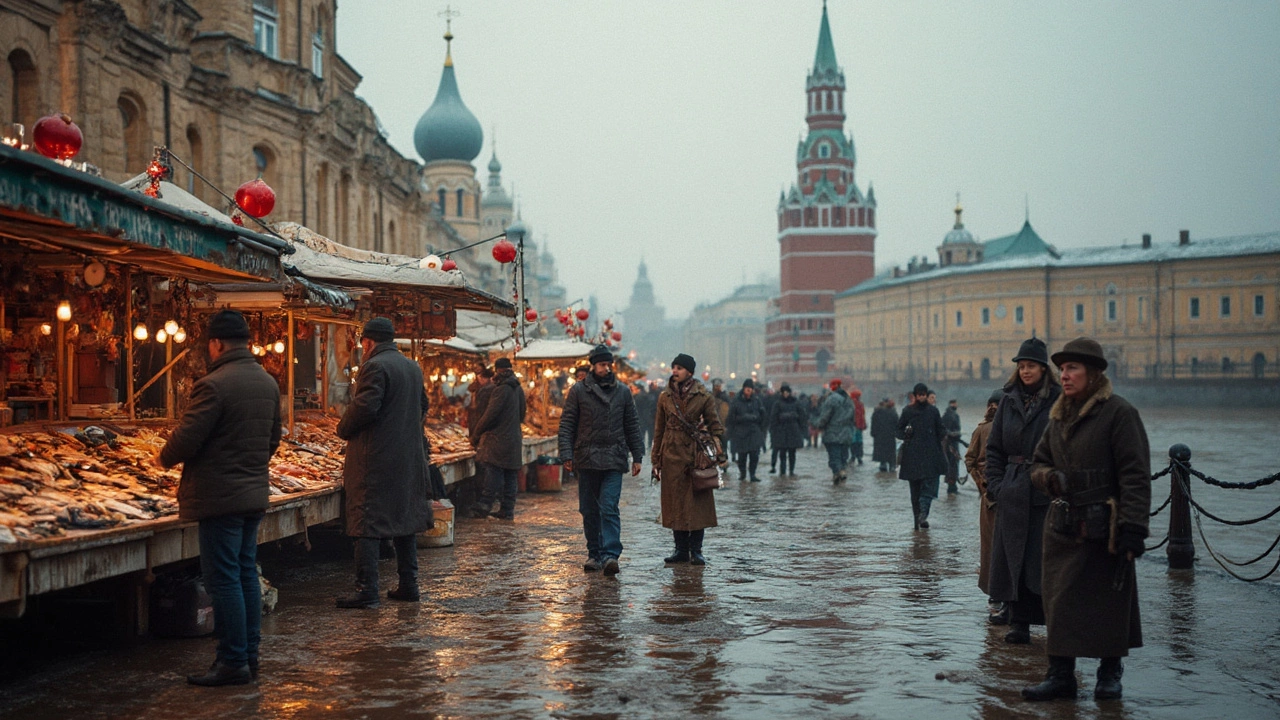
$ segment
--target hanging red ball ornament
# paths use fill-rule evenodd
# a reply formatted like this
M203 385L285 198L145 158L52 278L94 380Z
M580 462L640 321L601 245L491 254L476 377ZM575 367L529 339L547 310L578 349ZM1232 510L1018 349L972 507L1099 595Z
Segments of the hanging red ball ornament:
M500 263L505 264L511 262L515 259L517 252L516 247L510 242L504 238L495 243L492 252L494 259Z
M33 142L38 152L46 157L57 160L67 160L75 156L81 148L83 141L83 136L80 129L66 113L60 113L39 118L34 125L32 131Z
M457 269L457 263L447 256L443 261L441 265L441 270L448 272L448 271L452 271Z
M585 334L585 328L581 327L578 327L576 331L576 335L579 337L583 337Z
M236 212L231 217L232 222L238 226L243 226L244 224L240 213Z
M236 190L235 197L236 204L247 214L256 218L261 218L271 213L274 208L276 197L274 192L262 179L258 178L243 184Z
M604 320L603 324L606 329L610 329L614 326L610 317Z
M577 310L575 314L578 320L582 321L586 321L590 316L589 310L582 308Z
M622 339L622 333L618 331L614 331L611 335L612 340L619 343Z
M525 318L527 322L532 323L538 321L538 314L536 310L532 309L527 309L525 313Z

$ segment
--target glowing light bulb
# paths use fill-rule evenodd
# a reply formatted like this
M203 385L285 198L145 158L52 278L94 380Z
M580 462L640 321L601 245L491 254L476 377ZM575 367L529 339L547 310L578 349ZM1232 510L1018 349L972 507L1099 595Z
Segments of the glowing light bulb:
M56 315L57 319L61 321L69 321L72 316L72 312L70 304L68 300L61 300L57 306Z
M167 342L169 335L164 328L160 328L155 335L156 342L163 344Z
M134 328L133 335L134 338L140 341L146 341L149 336L148 330L144 324L140 323Z
M181 344L186 340L187 336L186 332L183 328L179 327L176 332L172 334L172 340L176 343Z
M251 351L255 356L260 356L264 354L264 350L262 346L256 344L252 344Z
M175 320L170 319L166 321L164 325L164 329L168 335L172 336L176 334L179 330L179 326Z
M543 371L544 378L550 379L554 374L553 370L548 368Z
M272 347L273 351L278 354L283 354L286 348L284 341L276 341Z
M53 329L51 324L47 323L43 323L40 327L40 331L42 335L48 336L52 334Z

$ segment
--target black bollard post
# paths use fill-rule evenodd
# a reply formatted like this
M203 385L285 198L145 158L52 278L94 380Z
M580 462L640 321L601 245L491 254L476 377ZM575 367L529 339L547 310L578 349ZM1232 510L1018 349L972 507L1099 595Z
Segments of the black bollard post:
M1189 494L1183 488L1190 489L1189 474L1185 468L1189 467L1191 452L1186 444L1175 444L1168 449L1173 466L1170 476L1172 499L1170 505L1169 540L1166 550L1170 569L1189 569L1193 567L1195 552L1192 535Z

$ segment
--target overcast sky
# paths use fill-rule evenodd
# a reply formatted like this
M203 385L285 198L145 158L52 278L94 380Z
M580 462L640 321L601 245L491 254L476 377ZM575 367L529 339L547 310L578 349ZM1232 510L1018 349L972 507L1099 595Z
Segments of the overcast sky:
M883 268L935 250L952 224L956 191L961 193L966 226L983 240L1018 231L1028 202L1033 226L1059 248L1137 242L1144 231L1167 243L1184 227L1196 238L1280 231L1280 4L1273 0L1193 2L831 0L829 10L837 57L846 74L847 131L855 137L858 186L874 185L879 208L876 266ZM454 0L453 53L462 98L485 127L485 148L476 163L482 183L496 128L499 157L537 240L548 239L571 298L596 293L605 311L624 308L642 255L669 317L685 315L697 302L718 300L743 281L778 275L775 208L780 190L794 181L796 143L804 131L805 77L813 62L822 7L820 0L635 0L628 2L549 0ZM411 131L436 94L444 55L442 3L419 0L339 0L338 51L365 77L357 92L373 106L397 150L416 159Z

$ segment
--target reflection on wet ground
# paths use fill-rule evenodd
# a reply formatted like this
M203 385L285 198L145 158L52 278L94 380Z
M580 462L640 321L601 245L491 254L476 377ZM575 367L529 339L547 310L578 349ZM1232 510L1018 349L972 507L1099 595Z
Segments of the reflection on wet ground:
M69 656L22 679L0 685L0 716L7 718L234 717L310 718L489 717L797 717L1274 718L1280 715L1280 588L1230 582L1201 563L1196 575L1167 572L1161 552L1138 563L1146 646L1127 661L1124 700L1097 704L1090 695L1096 661L1082 660L1080 701L1025 705L1017 692L1043 675L1044 631L1036 629L1031 646L1007 646L1001 629L985 625L985 601L977 588L976 493L971 485L936 502L930 532L912 532L906 484L863 466L842 486L830 485L821 449L800 451L798 478L764 475L760 484L731 482L718 496L722 526L707 532L708 567L663 567L671 535L656 524L657 492L643 477L626 481L623 572L616 579L582 573L583 547L573 484L564 493L521 496L516 522L462 520L456 547L420 551L427 600L416 606L388 602L373 611L336 610L331 599L351 583L349 560L338 552L268 552L267 573L281 590L279 608L264 621L262 680L255 686L206 690L185 685L183 677L211 660L213 640L158 640ZM383 581L395 581L389 564Z

